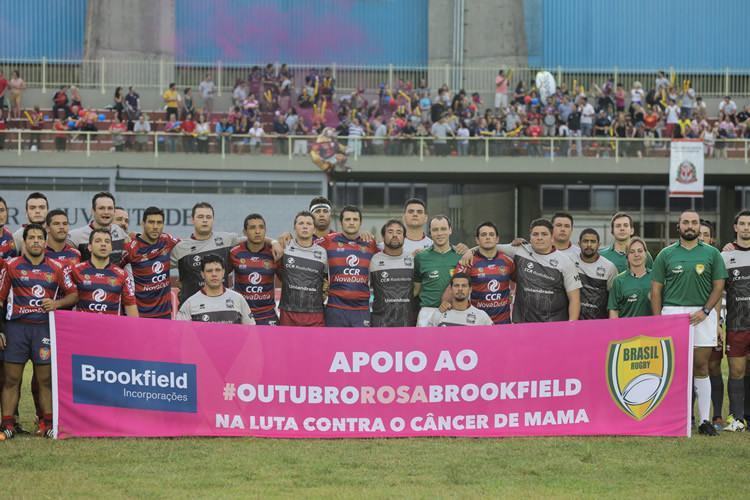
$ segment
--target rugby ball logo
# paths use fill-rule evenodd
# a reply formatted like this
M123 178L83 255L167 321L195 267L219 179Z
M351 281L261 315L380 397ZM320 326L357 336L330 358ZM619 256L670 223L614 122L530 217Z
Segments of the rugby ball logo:
M674 351L671 337L662 338L643 336L639 336L621 341L610 342L606 365L608 386L614 402L624 413L636 420L643 420L657 408L668 392L673 377L674 367Z

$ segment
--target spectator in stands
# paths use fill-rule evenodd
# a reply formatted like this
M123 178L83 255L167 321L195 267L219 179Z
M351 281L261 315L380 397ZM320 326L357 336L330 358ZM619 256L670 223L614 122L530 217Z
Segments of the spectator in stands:
M611 121L607 113L606 109L601 109L594 123L593 135L599 137L604 137L609 135L609 130L611 125Z
M691 119L693 114L693 109L695 101L695 90L691 87L686 88L681 96L681 114L686 114L687 118Z
M593 122L596 114L594 108L588 101L587 97L584 96L581 100L581 104L579 105L581 113L581 118L580 120L582 136L589 137L592 135L593 127Z
M550 98L548 102L544 109L544 115L542 120L543 128L543 135L546 136L551 137L555 136L556 131L557 127L557 109L554 103L554 98Z
M145 115L141 114L138 118L134 125L133 130L135 134L135 146L137 151L141 152L148 143L148 135L151 131L150 123Z
M241 106L249 94L246 82L240 79L237 79L234 86L232 95L232 99L235 106Z
M67 92L68 88L67 86L62 86L53 96L53 103L52 114L53 118L59 118L59 110L63 110L64 114L64 118L71 116L69 105L69 100Z
M507 94L508 90L508 81L505 75L504 70L500 69L495 79L495 92L494 107L496 112L507 107L508 105L508 98Z
M265 137L265 132L260 122L261 121L255 121L252 127L246 132L250 135L249 142L249 149L251 154L255 152L260 152L262 145L263 137Z
M229 154L231 151L231 138L235 131L234 125L229 122L225 115L215 126L215 131L219 145L220 150L225 154Z
M575 106L572 112L569 114L567 124L571 136L576 138L576 153L578 157L583 157L583 150L581 126L581 111L579 106Z
M123 112L125 108L124 105L124 97L122 94L122 87L116 87L113 99L112 109L114 112L116 118L121 119L123 118Z
M195 131L196 135L197 149L199 153L208 153L208 141L210 134L210 124L207 122L206 117L202 112L199 116Z
M330 102L332 102L334 97L335 91L335 84L336 80L333 76L331 68L326 67L324 71L324 74L320 82L320 92L321 98L328 100Z
M21 117L22 99L22 95L26 88L26 83L20 76L19 70L13 70L10 82L9 80L10 96L10 116L17 119Z
M240 136L245 136L249 135L251 125L246 115L242 115L240 119L235 123L235 136L232 142L236 153L242 153L245 146L249 145L250 142L249 137L237 137Z
M273 94L278 94L278 85L276 79L277 78L276 71L272 63L268 63L263 70L262 75L263 93L270 92Z
M516 86L513 97L516 104L525 105L526 91L523 81L519 80L518 84Z
M307 86L302 89L302 91L297 99L297 105L302 108L310 108L314 105L314 100L313 96L309 90Z
M5 95L9 84L8 83L7 79L6 79L2 70L0 70L0 113L4 118L5 100Z
M181 122L178 121L176 112L168 114L169 118L167 123L165 124L164 131L167 135L166 136L166 141L169 153L176 153L176 136L181 133Z
M66 151L67 143L67 129L64 123L58 118L54 118L53 129L56 131L54 140L55 144L55 148L57 152L62 152Z
M738 137L748 138L750 135L750 105L746 105L746 107L736 115L736 118L738 130Z
M680 110L675 101L670 99L667 106L665 110L665 120L664 137L673 138L675 129L677 127L679 120L679 116Z
M183 136L182 143L183 141L183 152L188 153L193 153L195 150L195 140L197 124L193 119L193 113L187 113L184 120L182 122L181 129Z
M6 136L7 126L5 118L1 112L0 115L0 150L4 150Z
M384 122L382 116L372 121L372 128L374 129L373 138L371 142L372 149L372 153L379 156L385 154L385 142L384 140L388 134L387 127Z
M306 156L308 148L308 143L307 139L301 138L296 138L293 142L293 153L296 157L296 155ZM304 136L309 134L309 131L306 126L303 119L301 117L296 123L294 129L290 130L290 133L295 136Z
M112 134L112 143L114 151L120 152L124 151L125 142L125 138L123 134L127 131L127 126L121 117L117 114L110 125L109 130Z
M32 151L38 151L41 147L42 131L44 120L44 115L41 111L39 106L35 105L32 112L28 115L29 124L29 128L31 131L29 143L29 149Z
M274 116L273 131L276 137L275 141L275 149L277 154L288 154L288 140L289 128L286 123L284 115L278 111Z
M617 112L623 112L625 109L626 93L622 84L618 83L616 87L614 95L615 107Z
M444 116L440 118L438 122L434 123L431 128L431 134L434 138L433 143L436 156L448 156L450 153L450 147L447 141L447 136L455 137L453 131L447 122L447 116Z
M664 71L658 71L657 76L655 82L655 87L657 94L661 92L662 88L666 90L669 86L670 82L666 75Z
M125 103L125 107L128 117L129 124L129 128L133 127L131 124L136 121L139 117L141 112L140 105L140 97L138 93L134 89L132 86L130 86L127 94L124 99Z
M705 102L701 96L697 96L695 102L693 113L696 117L701 120L706 118L707 107Z
M165 109L167 116L171 117L173 114L176 122L176 118L179 114L179 105L180 97L178 92L176 88L176 84L174 83L170 83L168 89L163 92L162 98L165 105Z
M737 110L737 106L735 102L731 98L728 94L723 99L719 104L718 110L721 114L723 112L730 120L734 121Z
M194 102L192 94L192 89L189 87L185 87L181 102L181 117L183 120L189 115L194 115L195 111Z
M704 151L706 158L710 158L715 157L716 153L715 148L716 144L716 140L719 132L718 127L718 123L714 123L713 126L708 125L702 128L701 138L703 141L704 147Z
M466 122L462 119L456 132L457 142L457 150L458 156L467 156L469 151L469 141L470 133L466 123Z
M259 104L256 98L255 94L251 94L242 102L242 110L245 115L250 120L254 121L257 117Z
M71 108L76 107L82 110L83 106L82 99L78 88L75 86L71 86L70 89L71 95L70 100L70 104Z
M639 81L635 81L631 89L630 93L631 109L631 114L633 108L636 104L643 106L645 97L641 82Z
M204 112L209 114L213 112L214 106L214 100L217 90L210 73L207 73L199 85L199 91L201 95Z
M569 156L570 152L570 140L568 139L571 134L570 130L566 122L562 121L560 124L557 131L557 135L561 138L558 142L559 146L559 155L563 157Z

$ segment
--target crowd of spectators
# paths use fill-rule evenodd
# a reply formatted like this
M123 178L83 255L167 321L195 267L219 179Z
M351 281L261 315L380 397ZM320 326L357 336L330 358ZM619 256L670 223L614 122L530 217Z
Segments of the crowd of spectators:
M629 91L611 78L587 90L575 82L559 84L554 94L545 97L533 83L513 79L512 72L499 71L495 79L495 105L485 107L479 94L442 86L432 89L424 78L417 82L398 80L392 88L382 83L377 89L356 88L352 93L338 94L333 69L312 69L297 78L287 64L252 67L246 77L237 79L231 94L231 106L226 111L216 110L217 87L211 74L205 74L198 86L196 98L191 87L179 88L172 82L162 94L164 118L151 123L134 88L116 87L109 110L114 114L108 121L113 150L146 149L149 132L163 132L158 139L166 152L208 153L211 136L223 153L257 153L267 146L277 153L303 155L308 153L308 140L296 139L289 143L288 136L314 136L331 126L352 155L511 155L515 154L542 155L553 147L556 155L613 155L615 139L645 139L619 142L619 155L642 156L647 148L665 148L661 138L703 139L707 156L726 157L726 139L750 138L750 105L740 110L728 95L721 102L711 119L704 101L687 80L680 85L661 71L647 88L636 80ZM53 93L50 117L41 114L38 107L22 113L21 97L26 86L17 70L9 83L0 71L0 106L7 88L10 94L10 117L18 119L25 115L30 130L40 130L45 119L53 122L56 149L64 150L68 140L80 140L64 132L102 131L103 114L85 107L77 88L64 86ZM485 138L524 138L517 141L481 141ZM40 147L38 135L28 140L31 149ZM557 138L551 147L543 138ZM0 129L5 128L4 112Z

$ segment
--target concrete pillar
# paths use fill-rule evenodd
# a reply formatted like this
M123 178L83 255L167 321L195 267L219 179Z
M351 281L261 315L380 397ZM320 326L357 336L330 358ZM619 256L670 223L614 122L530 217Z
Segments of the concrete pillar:
M113 87L131 85L156 88L174 80L175 28L175 0L98 0L88 2L84 56L86 62L82 68L88 81L101 82L102 89L109 93Z
M718 247L722 248L724 244L733 241L736 237L733 226L735 215L743 206L737 206L735 192L735 183L724 183L719 185L720 189L718 201L719 215L719 219L716 223L717 227L717 233L716 238Z
M529 225L534 219L541 217L540 194L540 190L538 185L518 185L518 236L527 238Z

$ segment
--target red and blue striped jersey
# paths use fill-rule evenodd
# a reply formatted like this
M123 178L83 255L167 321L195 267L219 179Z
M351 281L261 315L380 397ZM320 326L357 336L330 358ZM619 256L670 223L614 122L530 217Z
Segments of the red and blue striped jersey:
M96 313L119 315L121 310L121 305L127 306L136 304L134 293L134 287L133 282L128 273L121 268L111 263L103 269L97 269L89 260L76 265L73 269L73 280L77 286L79 298L76 308L77 311Z
M0 231L0 260L7 259L17 256L19 253L16 249L15 242L13 237L13 233L6 227L8 226L3 226Z
M69 267L71 268L81 262L81 252L71 245L67 244L59 253L47 245L45 252L45 256L57 261L65 267Z
M43 310L42 302L44 298L55 299L58 289L63 290L63 296L78 292L72 279L70 269L51 259L46 257L37 265L31 263L25 255L8 259L0 273L0 302L6 302L6 320L29 323L44 324L48 323L48 313Z
M267 244L258 252L252 252L248 249L247 244L243 242L230 250L229 258L230 270L234 272L234 290L244 297L256 320L267 320L275 318L275 300L274 279L278 269L278 264L274 260L271 246Z
M465 267L459 263L456 268L456 273L465 273L471 277L471 305L487 313L495 324L503 324L510 323L510 305L511 301L510 288L515 267L513 260L499 250L493 258L488 258L476 251L470 266Z
M332 233L316 242L320 246L324 248L327 253L329 272L329 278L328 307L352 310L369 310L370 291L369 284L369 274L370 260L378 251L375 241L366 242L359 238L352 240L348 239L341 233Z
M172 249L179 243L179 239L169 234L163 233L155 243L151 244L142 239L140 234L125 245L121 266L131 265L132 272L135 288L135 295L140 317L153 318L170 318L172 310L170 279L170 260Z

